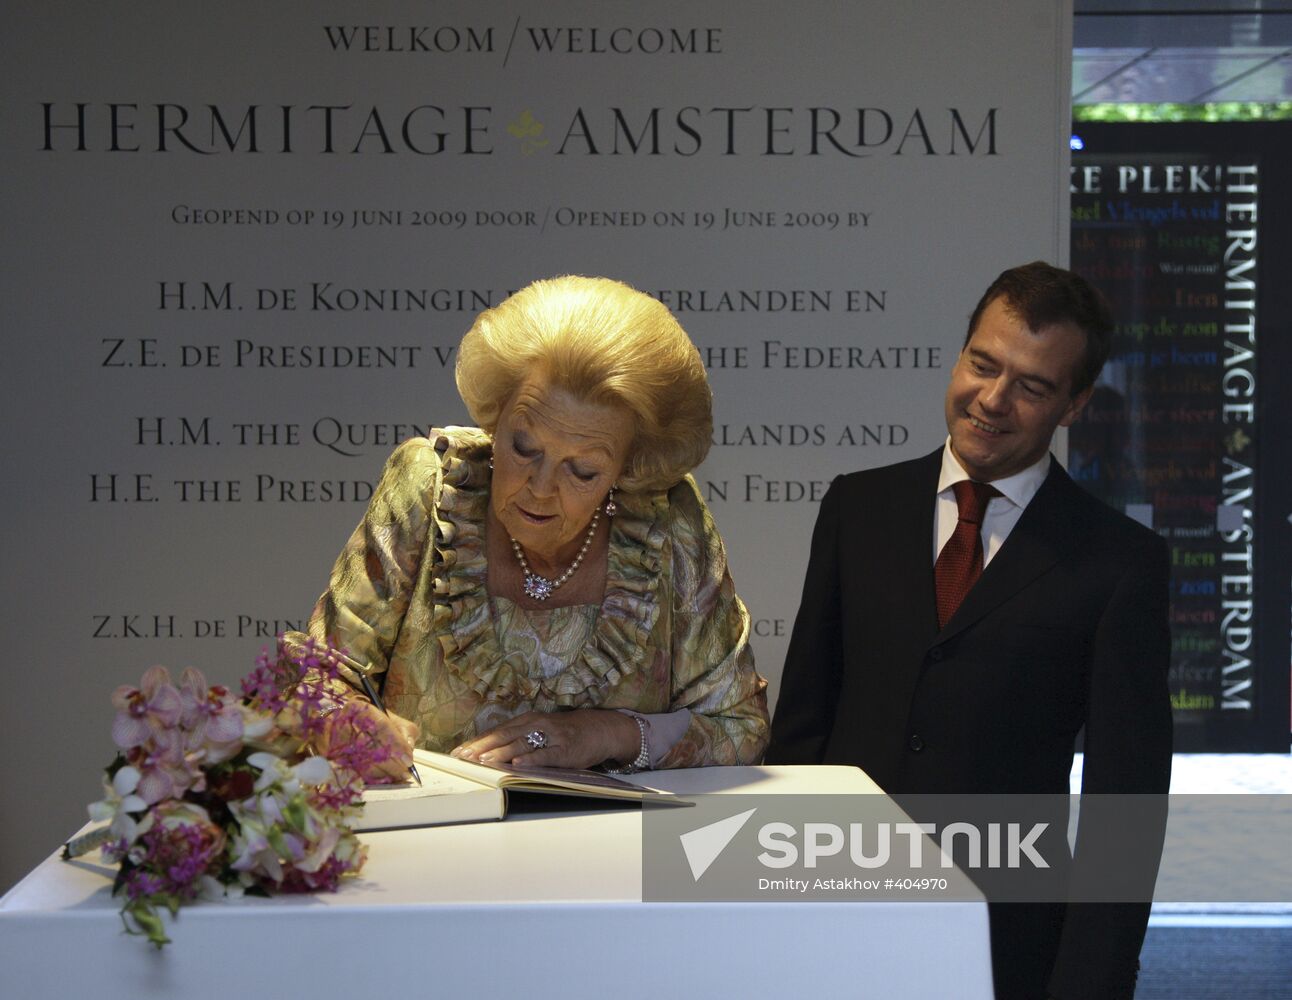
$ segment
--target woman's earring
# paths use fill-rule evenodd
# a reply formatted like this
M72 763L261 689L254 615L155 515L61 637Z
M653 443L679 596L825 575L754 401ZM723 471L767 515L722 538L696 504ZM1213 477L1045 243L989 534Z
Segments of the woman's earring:
M494 463L492 455L488 462L488 466L491 472L492 472L494 468Z
M614 498L615 491L618 487L618 484L613 484L611 488L604 508L605 514L609 517L613 517L616 515L618 508Z

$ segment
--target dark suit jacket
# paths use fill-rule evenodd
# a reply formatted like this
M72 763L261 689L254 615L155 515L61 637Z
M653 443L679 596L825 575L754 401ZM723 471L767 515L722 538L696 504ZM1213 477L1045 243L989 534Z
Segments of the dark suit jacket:
M1066 793L1077 734L1084 728L1083 793L1165 793L1170 779L1171 717L1166 678L1170 646L1167 618L1168 564L1163 539L1082 492L1055 461L1045 482L945 629L937 626L933 574L934 510L942 449L923 458L837 478L821 502L801 604L787 657L766 760L770 763L846 763L860 766L889 793ZM1109 997L1130 994L1147 918L1147 904L1055 905L1028 913L992 907L993 955L999 996ZM1077 851L1101 835L1082 824Z

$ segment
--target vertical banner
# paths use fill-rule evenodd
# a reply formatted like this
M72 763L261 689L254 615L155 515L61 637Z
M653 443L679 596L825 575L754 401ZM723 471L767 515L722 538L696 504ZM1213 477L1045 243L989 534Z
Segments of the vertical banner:
M1261 434L1257 393L1259 258L1258 223L1262 176L1257 156L1235 154L1160 154L1076 156L1072 170L1072 266L1108 293L1118 320L1112 355L1088 407L1069 435L1071 473L1092 493L1150 525L1167 539L1171 551L1172 699L1177 725L1177 749L1244 749L1242 732L1253 728L1263 687L1256 670L1259 594L1255 586L1257 453ZM1238 745L1227 747L1221 729L1238 737Z
M944 439L941 398L975 298L1002 268L1033 259L1065 260L1070 11L1065 1L1010 0L988 6L905 3L440 3L207 4L145 1L16 9L1 45L6 69L3 308L11 363L8 627L10 666L5 726L3 883L80 822L110 749L108 693L152 663L199 665L214 679L232 683L277 631L302 625L393 446L431 427L468 420L452 381L457 343L476 313L534 279L564 273L602 274L626 281L667 303L700 347L715 391L715 447L696 475L726 541L737 588L753 613L756 660L776 690L819 499L834 475L927 453Z

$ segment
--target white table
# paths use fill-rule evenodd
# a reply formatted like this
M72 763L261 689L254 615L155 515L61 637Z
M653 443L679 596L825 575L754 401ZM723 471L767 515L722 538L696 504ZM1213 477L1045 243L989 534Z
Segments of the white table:
M598 997L776 997L991 998L987 910L984 902L874 902L642 903L641 812L620 807L611 811L521 814L500 822L364 834L371 852L362 877L337 893L190 905L168 926L173 942L159 953L143 939L123 936L109 870L94 855L70 864L52 856L0 900L0 995L16 998L146 998L335 997L350 1000L407 996ZM653 773L646 782L675 792L856 793L879 791L857 768L764 766Z

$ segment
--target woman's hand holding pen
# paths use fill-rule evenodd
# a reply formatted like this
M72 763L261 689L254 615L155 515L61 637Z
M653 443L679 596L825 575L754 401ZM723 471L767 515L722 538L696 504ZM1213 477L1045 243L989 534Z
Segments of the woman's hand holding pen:
M373 735L391 748L391 755L371 772L362 776L369 782L399 782L409 780L413 746L418 732L416 724L399 716L385 713L362 697L347 698L347 707L351 710L344 713L333 713L326 719L322 735L315 740L315 748L320 754L327 755L332 747L368 737L356 731L347 717L366 720L362 724L366 727L370 726Z

